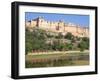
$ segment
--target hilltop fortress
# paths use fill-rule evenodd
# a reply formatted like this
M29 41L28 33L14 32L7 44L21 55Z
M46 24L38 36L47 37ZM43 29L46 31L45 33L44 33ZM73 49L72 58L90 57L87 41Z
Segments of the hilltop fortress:
M31 30L35 27L48 31L54 32L57 33L62 33L64 35L68 32L72 33L74 36L83 37L89 37L89 28L87 27L82 27L78 25L70 23L65 23L65 22L60 20L56 22L50 21L45 20L43 17L39 17L30 21L26 21L25 23L25 27Z

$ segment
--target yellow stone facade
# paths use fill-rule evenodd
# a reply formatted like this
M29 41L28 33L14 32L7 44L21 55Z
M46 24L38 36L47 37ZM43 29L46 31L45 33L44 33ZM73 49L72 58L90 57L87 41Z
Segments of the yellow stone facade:
M27 27L25 28L33 29L31 28L37 27L41 29L43 29L47 31L50 31L58 33L61 32L59 33L66 34L68 32L72 33L74 36L83 37L89 37L89 28L85 27L83 27L70 23L66 23L62 21L61 20L57 22L47 21L42 17L39 17L30 21L26 21L25 25Z

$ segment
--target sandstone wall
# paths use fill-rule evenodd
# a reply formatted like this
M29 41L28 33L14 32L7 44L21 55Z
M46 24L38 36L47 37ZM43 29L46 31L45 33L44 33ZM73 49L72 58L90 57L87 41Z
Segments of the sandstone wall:
M63 32L61 33L65 32L65 33L69 32L73 34L74 36L85 37L89 37L89 30L90 29L86 28L82 27L84 28L80 27L81 26L67 24L62 21L57 22L53 22L47 21L42 18L39 18L31 21L29 21L25 23L26 25L26 27L31 28L36 27L40 27L38 28L44 29L48 31L57 32Z

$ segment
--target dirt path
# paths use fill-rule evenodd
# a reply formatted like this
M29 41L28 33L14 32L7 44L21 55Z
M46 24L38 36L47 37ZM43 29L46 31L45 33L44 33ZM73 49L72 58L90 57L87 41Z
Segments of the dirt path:
M60 51L48 52L42 52L32 53L28 53L28 55L35 55L48 54L60 54L60 53L64 54L68 53L66 54L71 53L88 53L89 51L90 50L86 50L82 52L80 51Z

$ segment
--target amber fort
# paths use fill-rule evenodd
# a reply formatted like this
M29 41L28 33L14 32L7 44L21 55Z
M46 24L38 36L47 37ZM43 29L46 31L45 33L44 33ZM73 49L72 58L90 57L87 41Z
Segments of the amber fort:
M83 27L79 25L70 23L67 23L61 20L57 21L53 22L55 21L51 21L44 19L46 18L40 17L38 17L29 21L26 21L25 23L25 27L31 30L32 29L36 27L44 30L53 32L58 33L62 33L63 35L67 33L68 32L72 33L74 36L83 37L89 37L89 27Z

